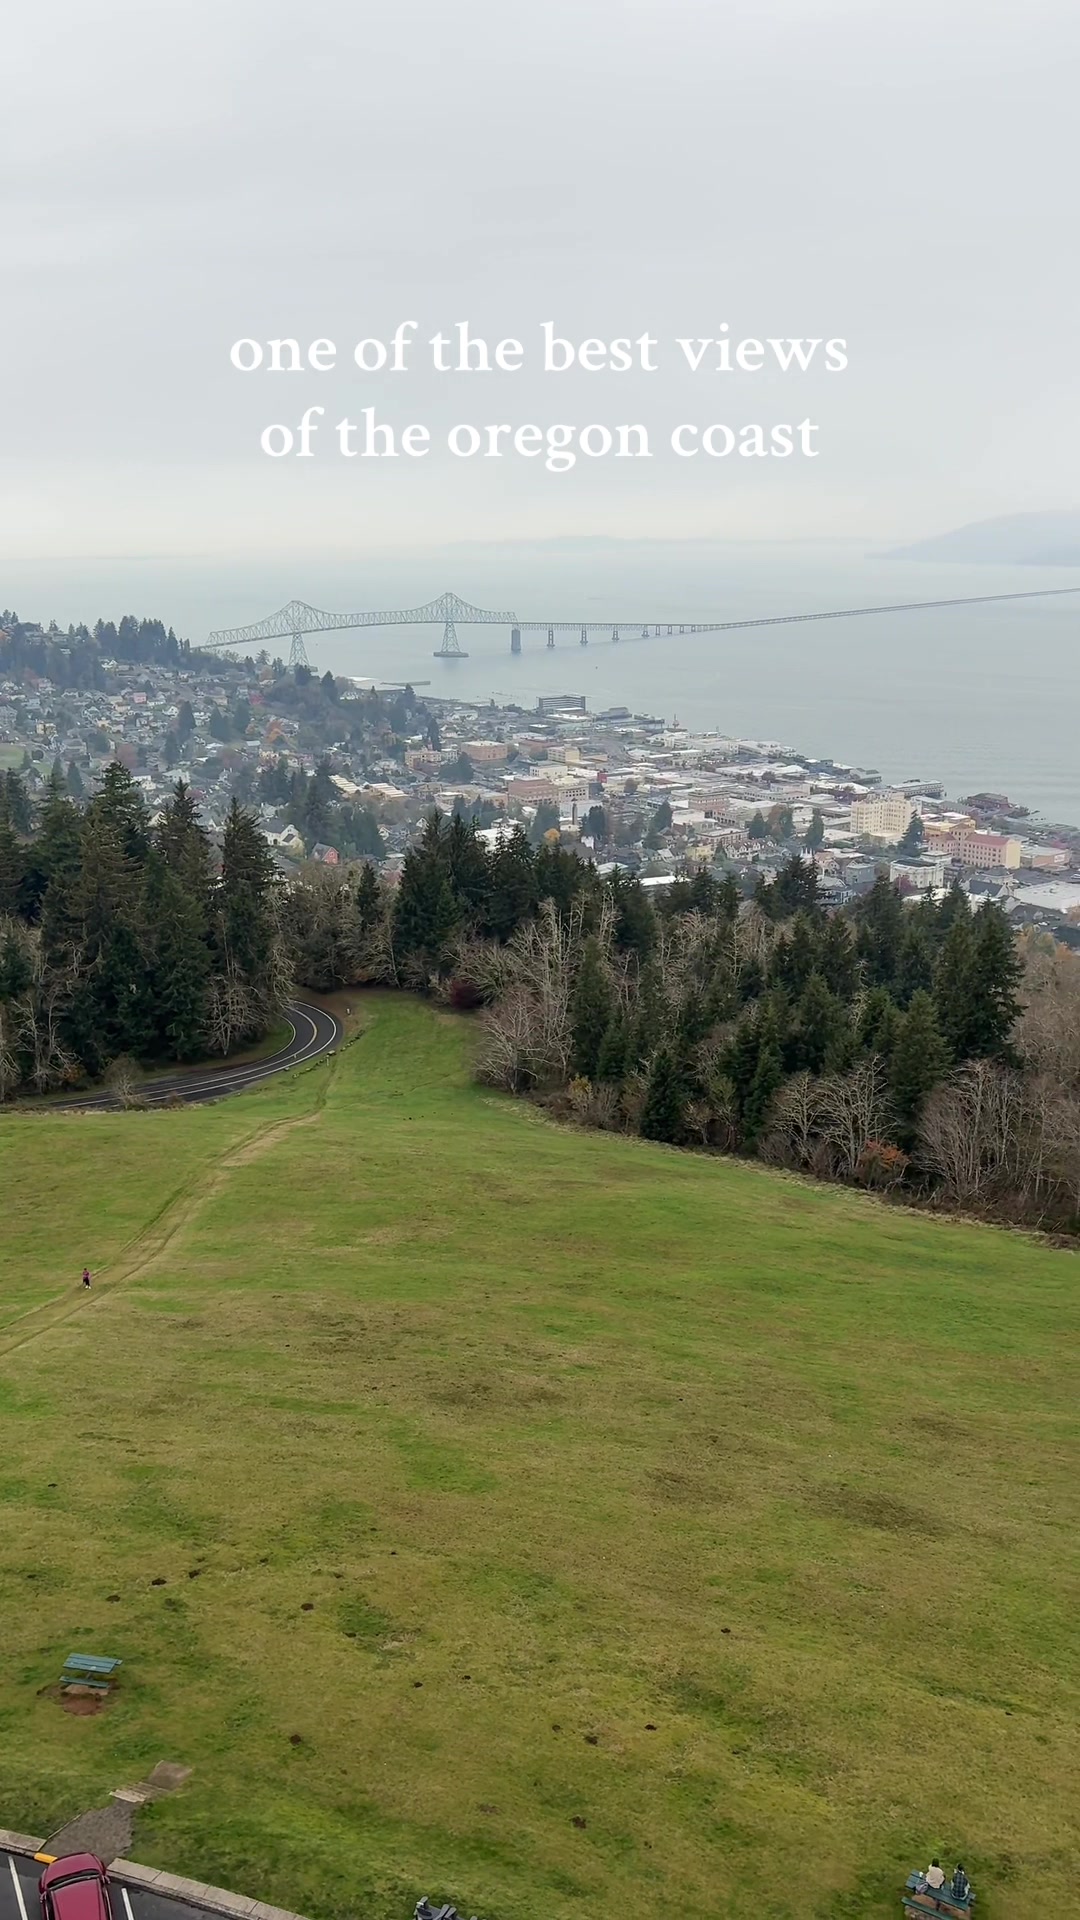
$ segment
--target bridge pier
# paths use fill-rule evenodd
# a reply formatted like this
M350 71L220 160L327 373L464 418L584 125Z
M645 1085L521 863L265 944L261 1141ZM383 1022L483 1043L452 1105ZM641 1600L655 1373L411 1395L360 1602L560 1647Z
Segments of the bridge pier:
M512 655L520 655L522 650L522 645L520 628L514 626L511 631L511 651Z
M467 653L459 646L454 619L447 616L445 622L442 646L434 651L434 658L468 658Z
M547 649L554 649L555 645L554 627L549 624L547 635Z
M584 647L588 646L588 630L587 626L583 624L581 628L580 637L580 645Z

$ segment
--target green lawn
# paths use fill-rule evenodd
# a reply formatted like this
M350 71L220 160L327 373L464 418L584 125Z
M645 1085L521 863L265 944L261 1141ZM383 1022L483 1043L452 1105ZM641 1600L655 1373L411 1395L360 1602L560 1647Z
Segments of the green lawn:
M0 1119L0 1824L42 1834L165 1757L193 1765L190 1785L140 1817L135 1856L329 1920L407 1920L422 1891L489 1920L900 1915L898 1887L911 1864L963 1857L987 1920L1080 1908L1077 1812L1077 1256L988 1229L936 1222L745 1166L559 1128L469 1084L467 1028L412 1001L371 997L362 1038L338 1059L207 1110ZM75 1720L40 1693L76 1645L125 1658L124 1691L101 1717ZM85 1260L100 1276L89 1299L76 1286Z

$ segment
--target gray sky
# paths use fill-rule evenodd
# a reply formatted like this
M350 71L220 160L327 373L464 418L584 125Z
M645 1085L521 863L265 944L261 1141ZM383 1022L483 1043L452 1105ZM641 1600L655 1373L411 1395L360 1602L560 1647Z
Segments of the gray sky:
M305 10L279 0L42 0L5 20L2 219L5 274L0 554L280 554L565 535L906 538L992 513L1076 505L1076 96L1080 19L1074 0L911 0L885 6L870 0L425 0L325 0ZM369 404L395 423L518 422L643 420L653 430L654 460L583 462L562 476L521 460L340 461L327 432L313 461L268 461L257 447L260 427L317 403L328 424ZM416 318L421 338L462 318L491 339L513 334L534 350L544 318L571 337L657 334L662 370L649 375L485 376L361 375L349 361L353 342ZM851 365L841 377L681 372L675 335L717 335L726 321L732 336L845 336ZM820 421L817 461L675 460L666 433L676 422L799 420ZM336 374L244 378L228 365L234 338L331 336L342 352Z

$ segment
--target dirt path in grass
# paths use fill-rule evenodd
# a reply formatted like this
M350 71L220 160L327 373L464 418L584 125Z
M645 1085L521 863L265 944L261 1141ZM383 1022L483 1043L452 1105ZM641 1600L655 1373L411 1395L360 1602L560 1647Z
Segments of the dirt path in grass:
M201 1168L173 1191L152 1218L122 1246L114 1260L97 1271L91 1291L82 1288L27 1309L0 1334L0 1360L52 1332L76 1316L93 1312L94 1308L154 1265L174 1240L220 1191L233 1171L261 1157L294 1129L319 1123L336 1067L336 1056L331 1056L327 1080L318 1091L313 1112L259 1125L236 1143L215 1166Z

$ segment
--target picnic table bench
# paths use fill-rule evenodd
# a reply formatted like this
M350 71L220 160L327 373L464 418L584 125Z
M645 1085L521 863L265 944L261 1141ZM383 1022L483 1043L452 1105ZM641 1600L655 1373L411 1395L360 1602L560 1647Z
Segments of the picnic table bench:
M905 1913L913 1920L917 1916L937 1913L948 1916L950 1920L968 1920L973 1913L975 1895L973 1891L963 1898L952 1895L948 1881L940 1888L934 1889L926 1886L924 1876L918 1873L914 1873L909 1876L903 1898Z
M61 1679L61 1686L78 1685L99 1692L109 1692L122 1664L119 1658L73 1653L67 1657Z

